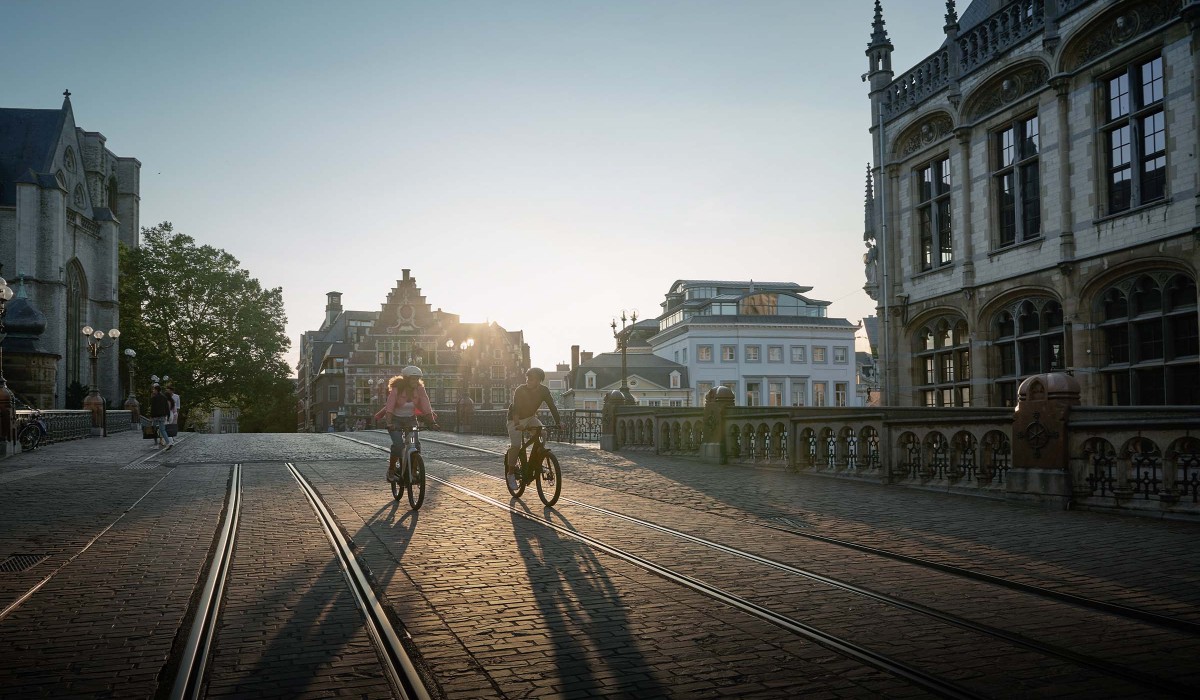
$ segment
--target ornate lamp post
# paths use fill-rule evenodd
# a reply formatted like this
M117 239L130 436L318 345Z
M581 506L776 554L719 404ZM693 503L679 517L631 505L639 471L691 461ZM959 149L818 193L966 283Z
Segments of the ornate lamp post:
M466 352L476 344L473 338L466 338L457 344L460 354L460 367L462 379L462 387L460 397L456 403L456 421L459 432L473 423L474 401L469 397L469 384L472 365L470 359L466 357ZM446 341L445 346L452 351L457 346L452 338Z
M8 390L3 373L3 352L2 343L6 336L4 324L4 318L8 301L12 299L14 293L5 280L0 276L0 454L4 454L9 437L14 425L13 416L13 406L12 393Z
M622 380L620 391L628 404L633 405L637 403L628 386L626 353L629 337L632 331L632 327L637 321L637 310L632 311L631 318L627 318L626 311L622 309L621 318L621 329L618 331L615 317L610 324L614 337L621 352L622 366ZM627 320L629 323L629 333L625 333Z
M136 382L135 379L135 365L136 351L131 348L127 348L122 352L127 358L127 365L129 378L128 395L123 407L131 412L131 424L136 424L140 422L140 405L136 398L135 393Z
M90 358L90 387L89 394L84 401L84 408L91 411L93 434L99 433L107 437L105 419L105 401L100 395L97 383L97 368L99 355L102 350L112 346L120 335L120 331L115 327L106 332L87 325L80 330L87 339L87 346ZM102 342L106 336L112 340L107 345Z

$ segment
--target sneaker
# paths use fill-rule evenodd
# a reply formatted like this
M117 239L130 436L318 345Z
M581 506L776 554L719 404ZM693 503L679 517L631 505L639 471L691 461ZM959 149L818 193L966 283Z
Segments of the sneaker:
M172 449L174 445L174 443L171 443L167 445L165 449L166 450L168 451Z

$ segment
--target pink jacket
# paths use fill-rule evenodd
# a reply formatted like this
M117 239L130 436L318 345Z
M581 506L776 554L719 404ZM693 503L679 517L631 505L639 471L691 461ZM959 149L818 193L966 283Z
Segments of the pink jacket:
M385 407L375 414L376 419L392 414L399 408L410 401L415 404L414 415L419 416L428 416L436 418L431 407L428 395L424 387L418 385L415 398L405 394L402 398L400 389L390 389Z

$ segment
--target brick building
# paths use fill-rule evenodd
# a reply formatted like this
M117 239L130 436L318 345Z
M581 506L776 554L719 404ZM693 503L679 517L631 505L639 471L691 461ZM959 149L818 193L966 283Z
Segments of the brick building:
M425 384L435 411L458 407L466 397L476 409L507 408L512 390L525 381L524 371L530 367L529 350L521 331L508 331L496 323L463 323L458 315L432 308L406 268L378 312L343 310L340 292L328 292L325 318L320 328L301 335L298 374L298 430L315 431L350 429L361 419L369 425L373 414L381 407L386 397L386 382L408 364L417 365L423 369Z

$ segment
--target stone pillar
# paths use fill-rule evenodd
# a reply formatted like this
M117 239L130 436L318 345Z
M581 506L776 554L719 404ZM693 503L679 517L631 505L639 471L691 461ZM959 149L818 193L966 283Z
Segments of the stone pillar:
M700 448L700 456L703 461L716 464L726 464L728 460L726 451L725 416L729 408L733 407L735 403L735 397L731 389L725 386L718 386L709 392L705 398L703 422L703 436Z
M627 404L627 400L620 390L614 390L605 394L602 411L602 430L600 438L600 448L605 451L614 452L619 448L616 437L616 408Z
M1069 508L1072 494L1069 460L1067 427L1070 407L1080 404L1080 386L1073 376L1062 373L1051 373L1031 376L1023 381L1018 390L1018 404L1014 413L1012 432L1012 452L1013 462L1009 473L1006 494L1009 498L1035 502L1059 508Z

